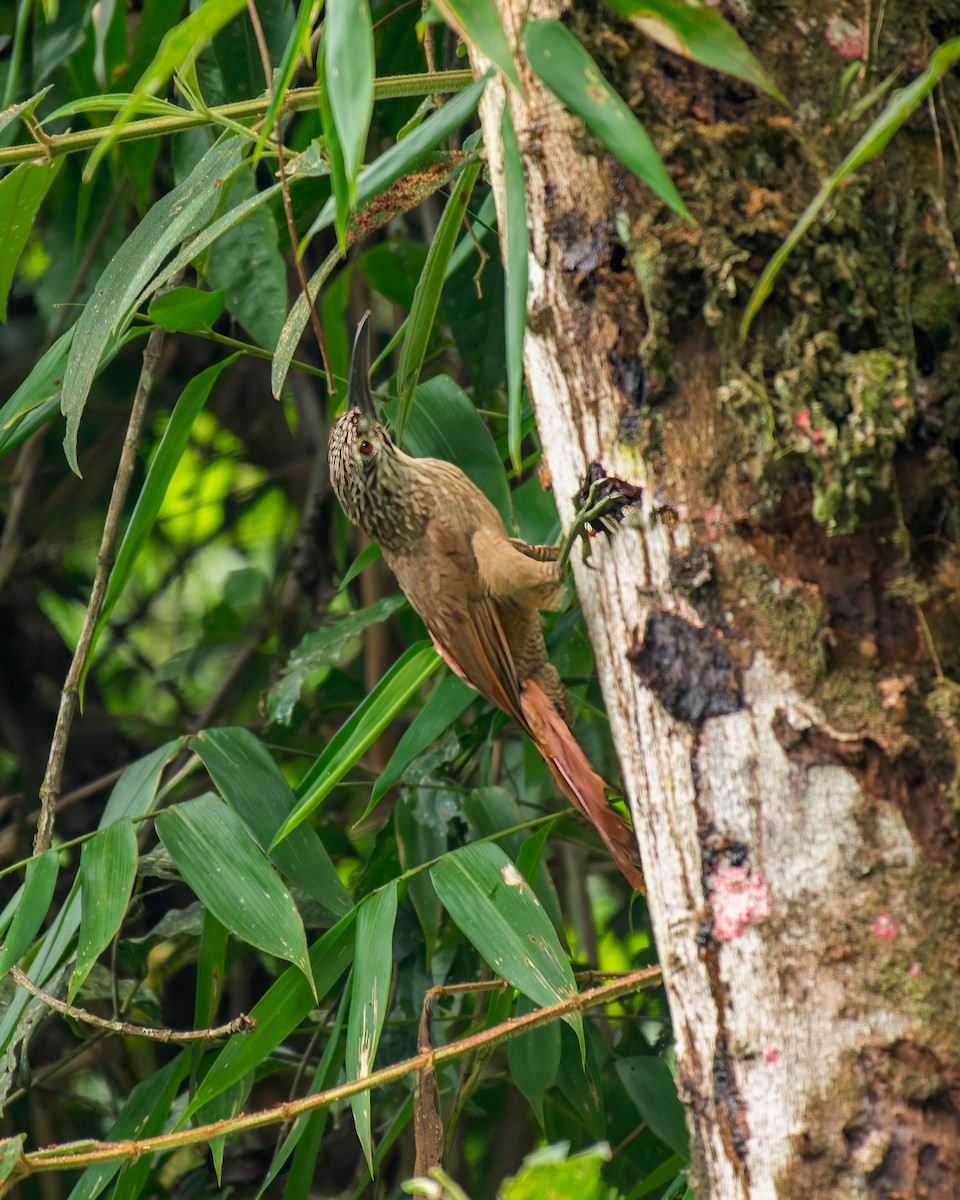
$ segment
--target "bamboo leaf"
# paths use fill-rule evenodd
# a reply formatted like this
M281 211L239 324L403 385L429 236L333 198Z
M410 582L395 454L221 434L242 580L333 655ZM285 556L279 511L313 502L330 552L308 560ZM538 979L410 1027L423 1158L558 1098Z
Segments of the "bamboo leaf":
M204 731L191 740L190 746L203 762L218 790L262 850L269 842L274 832L294 807L297 798L263 744L246 728L218 728ZM270 854L278 869L320 903L338 919L352 908L352 902L317 832L309 827L301 825Z
M138 854L137 840L132 822L125 818L98 831L82 848L79 873L81 897L81 915L76 964L69 982L67 1000L71 1003L100 955L118 932L126 912L137 870Z
M527 319L528 265L530 242L528 228L524 170L508 102L504 106L501 122L501 139L503 154L505 217L503 236L505 248L505 330L508 407L508 450L514 471L518 476L521 471L521 410L523 375L523 350Z
M337 133L350 205L355 201L357 173L363 161L370 121L373 113L375 64L373 27L368 0L342 0L327 7L324 40L324 72L331 116Z
M0 952L0 978L4 977L14 965L18 963L30 947L40 929L47 914L53 894L59 870L59 857L56 851L50 850L30 859L26 867L24 885L19 903Z
M393 971L393 936L397 910L397 884L394 882L367 898L359 908L357 920L355 960L351 1005L347 1028L346 1065L348 1079L362 1079L371 1074L386 1014ZM373 1171L370 1092L365 1091L351 1098L356 1129L371 1175Z
M396 440L401 443L435 319L450 257L453 252L471 194L482 164L478 162L468 166L458 180L445 207L414 294L398 368L398 389L400 398L396 419Z
M322 0L306 0L300 5L295 24L289 35L280 64L274 76L271 100L264 118L253 156L254 165L258 164L264 148L272 132L292 80L295 67L302 52L309 61L310 35L322 6Z
M22 163L0 180L0 323L7 320L7 301L15 270L30 233L36 215L44 198L58 175L64 160L60 158L51 162L37 163Z
M218 798L209 793L163 811L156 818L157 834L187 883L207 909L238 938L259 949L296 965L313 988L304 929L292 897L249 835L238 817Z
M692 224L693 220L663 164L650 138L627 104L609 84L592 58L569 30L556 20L535 20L526 27L525 46L530 66L551 91L579 117L607 149L674 210Z
M633 22L641 31L668 50L718 71L743 79L785 102L783 97L761 65L734 29L717 10L693 0L606 0L610 7Z
M690 1147L684 1109L678 1097L676 1083L666 1063L652 1054L616 1060L616 1071L628 1095L635 1105L641 1117L650 1127L660 1140L683 1158L685 1162L690 1162Z
M82 702L84 685L98 640L124 590L153 527L176 469L181 459L196 420L220 374L240 356L238 352L204 370L188 383L176 404L152 461L119 547L81 676L80 693Z
M355 944L354 925L357 910L353 909L319 939L310 949L310 965L316 988L316 997L302 972L296 968L290 968L281 975L252 1009L250 1014L257 1027L250 1032L235 1034L223 1048L198 1087L181 1120L181 1124L187 1121L207 1102L263 1063L306 1017L316 1003L324 998L352 962Z
M276 834L270 847L271 851L313 812L379 735L404 707L441 662L431 643L421 641L410 648L393 666L347 720L316 761L298 788L299 803Z
M125 329L143 292L171 251L181 242L206 224L219 202L219 184L239 163L240 138L232 137L210 149L183 183L155 204L105 268L76 325L63 380L61 407L68 425L63 449L72 470L79 475L76 440L79 424L90 386L112 336Z
M476 47L497 66L518 91L524 91L516 66L515 53L510 49L495 0L434 0L435 5L445 19L464 39Z
M545 1091L553 1083L560 1065L561 1057L560 1025L555 1021L511 1039L507 1047L507 1057L510 1077L528 1100L540 1127L544 1129L543 1099ZM526 997L520 996L515 1013L519 1016L531 1012L534 1007Z
M504 852L492 843L475 843L447 855L431 869L430 875L439 897L456 925L484 958L494 972L541 1007L560 1002L578 994L573 973L548 916L533 891ZM564 1018L578 1036L582 1054L584 1049L582 1016L575 1011Z
M210 329L225 307L225 295L222 290L208 291L186 286L181 286L157 296L149 305L148 317L168 332L204 332Z

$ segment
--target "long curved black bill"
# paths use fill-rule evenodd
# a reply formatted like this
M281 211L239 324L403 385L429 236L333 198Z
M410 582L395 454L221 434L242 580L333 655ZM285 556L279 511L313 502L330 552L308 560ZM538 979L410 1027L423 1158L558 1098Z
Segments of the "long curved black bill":
M371 391L369 378L370 370L370 330L369 325L370 313L368 310L363 316L357 327L351 357L348 386L348 403L350 408L357 408L372 421L378 418Z

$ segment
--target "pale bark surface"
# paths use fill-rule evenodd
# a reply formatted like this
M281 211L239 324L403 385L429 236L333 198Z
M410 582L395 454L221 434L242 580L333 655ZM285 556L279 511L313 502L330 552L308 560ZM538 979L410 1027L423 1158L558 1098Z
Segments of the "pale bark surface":
M593 647L649 888L648 898L677 1041L680 1087L695 1137L695 1189L699 1198L770 1200L775 1197L913 1194L875 1189L876 1173L893 1156L910 1159L897 1178L922 1186L921 1144L947 1156L957 1147L955 1111L935 1131L915 1105L905 1117L894 1076L912 1052L907 1038L930 1044L919 1009L904 1001L911 977L938 971L936 961L910 962L903 935L924 919L924 859L895 804L868 799L861 774L835 764L859 731L839 731L757 641L744 637L731 649L741 665L742 710L698 722L674 719L639 677L629 658L653 613L674 612L698 627L705 623L673 580L701 536L708 497L701 478L723 432L716 414L717 364L708 333L691 340L677 362L677 392L668 414L675 444L685 446L664 479L654 479L622 435L623 393L611 371L610 353L618 343L618 322L592 303L576 241L608 228L630 202L614 179L619 170L525 68L526 95L509 97L526 175L532 247L525 366L551 483L565 525L589 462L645 488L644 521L614 537L595 539L590 566L574 562L578 593ZM501 215L503 183L498 134L504 91L500 83L487 88L481 116ZM709 539L714 561L742 561L753 553L729 526ZM837 755L788 755L787 748L808 730L841 749ZM500 0L504 22L513 40L527 14L526 0ZM676 524L655 519L654 509L663 502L679 510ZM540 2L528 16L561 16L563 6ZM871 1047L887 1065L875 1071ZM735 580L726 602L737 603Z

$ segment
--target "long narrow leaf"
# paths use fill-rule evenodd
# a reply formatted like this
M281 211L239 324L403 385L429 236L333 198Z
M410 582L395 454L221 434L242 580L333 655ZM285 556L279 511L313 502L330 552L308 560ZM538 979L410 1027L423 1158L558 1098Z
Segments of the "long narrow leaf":
M941 45L931 56L926 70L906 87L894 94L883 111L871 125L839 166L826 180L765 268L750 297L740 328L740 341L744 340L757 313L770 294L775 279L784 263L816 218L833 193L851 173L880 154L893 136L927 96L943 75L960 61L960 36Z
M464 170L451 194L440 221L415 291L398 369L398 387L400 398L396 421L396 440L401 443L437 311L450 257L454 249L472 191L481 167L481 163L474 163Z
M69 982L67 1000L71 1003L100 955L116 935L126 912L137 870L138 852L136 835L131 821L127 819L112 824L99 831L82 849L79 874L81 893L81 916L76 964Z
M602 143L613 154L657 195L679 214L693 224L693 219L666 170L650 138L627 104L609 84L590 55L569 30L558 21L545 19L531 22L526 28L525 45L530 66L551 91L579 117Z
M149 469L117 553L81 676L80 689L82 699L84 685L97 642L125 588L153 527L176 469L180 462L194 425L217 379L240 355L236 353L204 370L188 383L175 406Z
M475 46L500 69L509 81L522 93L524 89L517 70L515 55L508 44L495 0L434 0L435 5L449 24L468 42Z
M157 92L167 83L176 71L184 72L194 61L205 45L245 7L245 0L217 0L217 3L203 3L185 19L166 33L153 59L104 137L97 144L84 171L84 178L89 181L97 166L114 142L119 132L140 110L144 98Z
M79 475L76 440L78 428L88 392L111 336L126 328L142 292L173 248L207 223L219 201L219 182L239 164L240 138L232 137L209 150L184 182L155 204L105 268L76 326L63 381L61 407L68 424L63 448L70 468Z
M270 848L271 852L284 838L313 812L436 669L441 661L431 643L419 642L410 648L393 666L347 720L325 749L298 788L300 801L275 836Z
M316 987L316 996L311 990L302 972L292 967L283 973L251 1010L250 1014L257 1027L248 1033L235 1034L223 1048L204 1078L181 1119L181 1124L188 1120L207 1102L263 1063L278 1045L285 1040L305 1018L318 1001L323 999L352 962L355 944L354 927L357 912L354 908L310 948L310 964Z
M366 1078L372 1071L385 1018L393 971L393 936L397 910L397 883L393 883L373 894L360 907L357 920L355 963L351 1005L347 1028L346 1065L348 1080ZM365 1090L351 1099L357 1133L371 1174L373 1170L370 1092Z
M505 212L505 335L508 402L508 449L514 472L519 476L521 469L521 407L523 376L523 351L527 317L529 237L524 172L518 144L511 118L509 103L505 103L501 121L501 138L503 158Z
M265 848L278 826L295 806L296 797L263 744L246 728L220 728L207 730L191 740L190 746L200 757L222 796L241 819L259 846ZM352 902L315 830L302 825L279 845L271 856L280 870L339 919L352 908Z
M373 28L368 0L342 0L327 7L324 44L324 69L327 96L341 151L350 205L355 199L357 174L363 161L370 121L373 113L375 64Z
M30 947L44 921L52 899L59 869L59 858L56 851L50 850L30 859L25 872L25 880L21 899L0 952L0 978L4 977L12 966L16 965Z
M253 156L253 164L257 164L272 132L292 80L295 67L301 53L308 54L311 32L322 5L322 0L304 0L300 6L295 24L289 35L280 64L274 76L271 100L264 118Z
M248 834L239 818L218 798L209 793L167 809L156 817L157 834L187 883L208 910L242 941L298 966L313 988L304 929L292 897Z
M492 843L474 843L446 856L430 870L431 878L441 900L454 922L497 974L541 1007L567 1000L578 992L572 971L551 923L532 889L502 850ZM582 1053L584 1048L582 1017L578 1012L564 1018L578 1036Z
M358 206L383 192L402 175L408 172L466 121L475 110L489 77L485 76L448 101L437 111L424 120L411 134L392 146L363 172L357 182L356 202ZM304 242L330 225L334 221L335 203L331 197L311 225Z
M0 323L7 320L7 301L15 269L28 238L36 215L45 196L59 173L64 161L62 158L48 163L23 163L0 180Z

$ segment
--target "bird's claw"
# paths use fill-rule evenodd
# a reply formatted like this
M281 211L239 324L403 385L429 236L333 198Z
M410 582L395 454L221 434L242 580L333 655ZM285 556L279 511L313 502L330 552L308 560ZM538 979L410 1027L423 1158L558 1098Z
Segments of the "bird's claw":
M558 560L558 567L561 575L565 569L575 541L580 537L589 537L601 532L613 533L623 519L627 508L640 503L643 489L617 477L607 475L599 463L593 462L589 467L583 487L577 496L578 510L569 531L561 544ZM589 545L584 546L584 559L589 555Z

